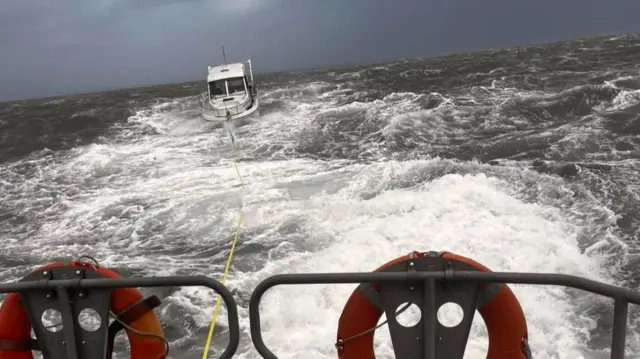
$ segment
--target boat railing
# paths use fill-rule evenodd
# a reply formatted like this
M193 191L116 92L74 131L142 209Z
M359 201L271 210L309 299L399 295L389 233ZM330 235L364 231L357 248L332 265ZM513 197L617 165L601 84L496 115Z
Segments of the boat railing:
M572 275L544 273L485 272L433 265L435 259L428 258L413 266L413 271L403 270L372 272L279 274L267 278L260 282L252 292L249 305L251 339L256 350L264 359L278 359L262 339L259 305L265 293L271 288L279 285L348 284L375 283L384 302L411 302L417 304L421 311L420 325L406 328L393 321L388 322L396 359L462 359L471 323L470 318L454 328L445 328L436 323L437 303L441 303L443 294L464 308L464 313L475 311L478 297L469 297L468 292L477 295L480 283L504 283L560 286L577 289L611 298L614 304L610 359L624 359L629 303L640 304L640 292ZM78 359L104 357L107 350L107 320L102 320L99 329L93 332L82 329L77 314L83 309L92 308L103 318L108 318L111 290L118 288L201 286L212 289L221 296L225 303L228 320L229 343L218 359L230 359L238 349L240 334L237 304L229 290L217 280L203 276L134 277L117 279L99 278L89 269L63 266L43 271L36 271L18 282L0 284L0 293L19 292L30 319L40 347L47 346L44 359ZM60 312L63 325L62 331L54 332L47 329L41 319L44 311L52 308ZM383 304L387 318L396 316L395 308ZM441 345L457 341L462 343L461 347L456 345ZM408 342L401 337L418 339ZM405 345L397 345L399 340Z
M640 292L571 275L546 273L529 273L489 272L448 269L443 270L404 272L330 273L281 274L269 277L258 284L251 296L249 307L251 338L258 353L265 359L279 359L265 344L262 337L259 307L261 299L267 290L278 285L343 284L378 283L380 293L386 292L395 297L394 303L416 302L421 311L421 318L419 324L409 328L401 326L396 322L388 321L389 329L396 359L462 359L471 323L469 318L467 327L461 324L454 328L445 328L440 324L436 326L436 319L438 297L450 284L457 284L456 293L450 295L464 294L464 287L478 287L482 282L489 283L549 285L568 287L612 298L614 303L612 340L610 359L621 359L625 358L625 345L629 303L640 304ZM459 336L461 347L438 345L443 342L451 343L451 340L442 340L452 336ZM395 306L385 309L386 318L395 317L397 312ZM408 342L405 338L418 338ZM460 306L464 300L456 301Z
M203 276L173 276L111 279L105 277L90 269L67 266L62 266L44 270L36 271L19 281L12 283L0 283L0 293L17 292L21 294L21 300L28 315L40 349L45 359L59 359L110 358L111 354L108 348L112 348L114 336L110 336L113 325L108 325L112 293L111 289L122 288L204 286L213 290L222 297L227 311L229 338L228 345L218 358L223 359L231 359L238 349L240 334L237 305L232 293L219 281ZM81 322L80 315L90 308L89 323L99 323L97 328L87 329L87 324ZM45 312L52 313L60 322L52 326L43 323ZM0 338L4 348L9 340ZM63 329L55 331L51 328L61 325ZM8 323L13 326L19 323ZM26 350L22 348L12 350ZM16 343L20 346L25 343Z
M241 113L241 109L244 110L242 107L237 104L235 105L225 107L227 108L221 109L213 108L209 102L209 96L207 92L202 92L200 98L200 103L202 111L208 111L214 113L214 116L222 118L226 118L226 112L229 111L233 115Z

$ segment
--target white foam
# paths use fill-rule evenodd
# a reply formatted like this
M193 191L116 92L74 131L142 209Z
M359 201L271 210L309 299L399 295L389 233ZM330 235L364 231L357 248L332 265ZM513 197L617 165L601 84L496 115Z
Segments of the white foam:
M331 233L333 238L318 251L293 253L283 259L272 261L259 271L230 279L229 286L241 288L252 288L263 278L272 274L290 272L370 271L389 260L413 250L447 250L473 258L494 270L574 273L598 278L599 262L579 253L574 231L557 209L523 203L500 190L501 181L481 175L471 176L448 175L414 190L390 190L368 201L355 198L353 187L331 196L318 195L305 204L305 218L318 230ZM276 287L266 294L261 308L265 341L280 358L333 357L337 317L354 286L331 285L326 286ZM529 319L531 344L536 357L581 358L581 341L574 327L579 319L573 315L575 304L561 288L515 286L515 290ZM485 337L475 337L470 340L467 349L469 358L483 358L486 351ZM388 169L388 164L381 163L365 172L367 176L379 176ZM381 357L390 357L390 346L377 337L377 348ZM482 335L481 321L476 317L473 334ZM408 169L410 164L392 164L398 172ZM247 352L240 357L255 358L257 353Z
M612 101L611 107L605 109L608 111L622 110L640 103L640 90L622 90Z
M159 133L177 136L202 132L203 130L210 129L212 125L200 117L200 113L196 97L186 97L173 99L169 101L160 102L150 107L137 110L135 114L128 119L128 122L143 125L150 126L156 129Z

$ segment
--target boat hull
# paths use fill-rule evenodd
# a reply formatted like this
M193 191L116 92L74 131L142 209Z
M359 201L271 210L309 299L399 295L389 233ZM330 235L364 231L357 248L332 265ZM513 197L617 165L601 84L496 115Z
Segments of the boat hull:
M247 110L230 115L230 119L225 116L219 116L220 111L213 110L207 105L203 105L202 108L201 114L204 120L212 122L224 122L228 120L234 120L244 118L252 117L256 117L260 115L259 103L259 99L256 95L253 105L247 109Z

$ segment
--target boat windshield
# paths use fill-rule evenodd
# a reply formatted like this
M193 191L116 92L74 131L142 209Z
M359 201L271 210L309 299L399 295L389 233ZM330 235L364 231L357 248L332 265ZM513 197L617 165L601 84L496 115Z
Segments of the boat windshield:
M244 78L242 77L238 77L234 78L228 79L228 85L229 95L231 95L240 94L245 92Z
M220 97L224 97L234 95L243 94L246 92L245 88L244 77L237 77L233 78L214 81L208 83L211 98ZM227 86L228 88L228 94L227 91Z
M219 81L215 81L209 82L209 87L210 95L211 97L226 96L226 91L225 80L217 80Z

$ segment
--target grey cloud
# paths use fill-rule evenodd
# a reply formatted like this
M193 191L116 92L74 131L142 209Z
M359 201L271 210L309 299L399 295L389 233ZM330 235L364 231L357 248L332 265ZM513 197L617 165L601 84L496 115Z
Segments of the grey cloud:
M207 65L221 61L220 45L225 45L229 61L253 58L256 71L267 71L331 65L348 62L368 62L438 54L607 33L640 31L636 16L640 11L640 2L621 0L600 1L592 0L541 0L534 2L495 0L480 2L468 0L427 1L419 0L98 0L87 1L66 0L0 0L0 100L149 84L202 79Z
M189 6L194 3L201 3L208 0L107 0L111 3L106 6L109 12L118 13L124 11L151 10L149 9L159 8L176 5L181 6Z

